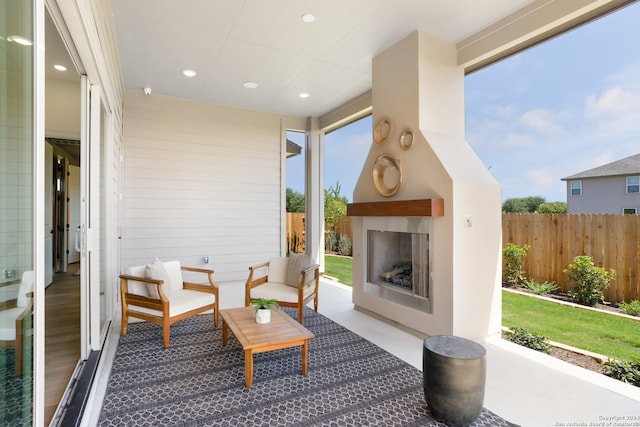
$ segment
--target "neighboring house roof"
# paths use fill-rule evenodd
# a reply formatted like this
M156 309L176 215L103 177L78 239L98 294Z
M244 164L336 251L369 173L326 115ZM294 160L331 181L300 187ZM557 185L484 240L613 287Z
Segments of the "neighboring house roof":
M302 147L298 145L292 141L288 139L287 140L287 150L286 157L289 158L295 156L300 155L302 151Z
M591 169L572 175L562 178L562 181L585 178L592 178L610 176L629 175L640 174L640 153L635 155L616 161Z

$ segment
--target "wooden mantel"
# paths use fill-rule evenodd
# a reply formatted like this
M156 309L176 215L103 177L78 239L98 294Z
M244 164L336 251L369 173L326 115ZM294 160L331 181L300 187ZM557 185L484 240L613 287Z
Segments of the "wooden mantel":
M417 200L406 200L373 202L364 202L347 204L347 216L387 216L396 217L401 216L424 217L435 217L444 216L444 199L419 199Z

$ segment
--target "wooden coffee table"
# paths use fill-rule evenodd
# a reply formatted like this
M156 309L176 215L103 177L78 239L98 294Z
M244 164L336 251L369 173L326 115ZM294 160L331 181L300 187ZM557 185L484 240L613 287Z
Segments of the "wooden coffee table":
M245 384L247 388L251 388L253 375L253 354L298 346L302 346L302 375L307 375L308 340L314 337L313 333L285 313L278 309L272 311L270 323L260 324L256 322L253 307L241 307L231 309L219 310L223 320L222 329L222 344L226 345L228 341L228 334L229 328L244 349L245 373Z

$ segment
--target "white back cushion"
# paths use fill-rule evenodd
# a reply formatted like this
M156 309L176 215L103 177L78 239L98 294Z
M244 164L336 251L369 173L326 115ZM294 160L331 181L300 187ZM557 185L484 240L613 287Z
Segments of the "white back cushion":
M168 275L169 279L169 285L171 289L171 292L175 290L181 290L183 287L183 279L181 270L181 266L179 261L167 261L162 263ZM165 291L165 289L162 290Z
M143 282L137 281L128 281L128 286L129 292L138 295L146 296L150 296L147 289L147 284ZM136 266L125 269L125 274L133 276L141 277L145 277L145 264L140 266Z
M287 272L288 258L276 257L272 257L269 261L269 265L268 278L269 282L286 283Z

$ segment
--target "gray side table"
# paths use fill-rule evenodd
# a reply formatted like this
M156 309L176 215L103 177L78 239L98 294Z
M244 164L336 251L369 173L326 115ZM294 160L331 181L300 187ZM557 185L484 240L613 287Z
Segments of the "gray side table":
M434 418L455 426L462 426L470 424L478 418L483 407L486 373L486 351L484 347L474 341L459 337L442 335L428 337L424 340L423 351L423 385L426 402Z

